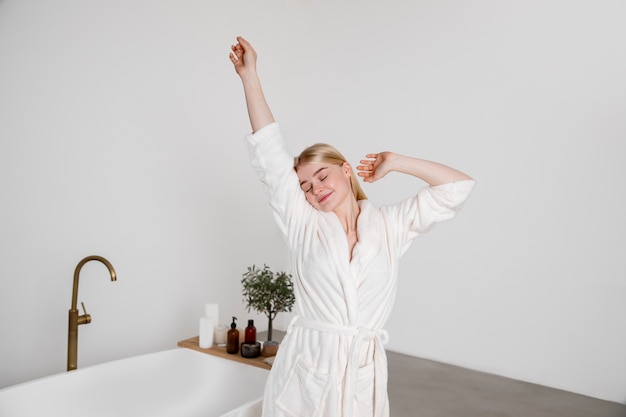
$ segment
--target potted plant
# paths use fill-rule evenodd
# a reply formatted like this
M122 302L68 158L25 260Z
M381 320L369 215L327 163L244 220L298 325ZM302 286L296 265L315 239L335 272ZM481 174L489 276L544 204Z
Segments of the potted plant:
M279 312L291 312L295 299L291 275L283 271L275 273L265 264L262 270L253 265L243 274L241 282L243 286L243 295L247 305L248 312L252 309L267 316L268 320L268 332L267 341L270 342L268 346L275 346L277 348L278 343L272 340L273 321Z

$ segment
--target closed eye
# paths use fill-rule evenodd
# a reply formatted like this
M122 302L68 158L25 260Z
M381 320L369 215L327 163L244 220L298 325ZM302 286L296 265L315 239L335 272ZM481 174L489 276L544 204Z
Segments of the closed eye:
M313 184L308 181L304 181L300 183L301 189L306 193L310 192L313 188Z
M314 173L313 178L317 177L320 182L322 182L326 180L329 174L325 174L327 167L322 167ZM312 192L313 188L313 184L308 181L305 180L300 182L300 185L305 193L307 193ZM308 185L308 188L304 188L305 185Z

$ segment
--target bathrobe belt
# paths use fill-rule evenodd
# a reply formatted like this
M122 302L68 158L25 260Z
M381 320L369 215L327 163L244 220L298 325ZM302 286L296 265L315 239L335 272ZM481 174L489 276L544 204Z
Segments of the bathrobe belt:
M375 345L373 357L374 365L374 417L383 416L387 399L387 368L386 353L384 347L388 340L388 332L383 329L369 329L365 328L339 325L317 321L309 320L296 316L291 322L289 327L300 327L316 331L353 336L348 355L343 392L342 416L347 417L353 416L353 403L356 393L356 389L359 366L359 354L365 343L373 341Z

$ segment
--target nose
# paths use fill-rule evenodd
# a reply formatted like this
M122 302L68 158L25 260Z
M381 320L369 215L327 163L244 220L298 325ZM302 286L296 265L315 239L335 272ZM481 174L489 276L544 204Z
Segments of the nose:
M316 195L320 194L323 190L323 186L322 185L318 183L318 184L313 186L313 191L315 195Z

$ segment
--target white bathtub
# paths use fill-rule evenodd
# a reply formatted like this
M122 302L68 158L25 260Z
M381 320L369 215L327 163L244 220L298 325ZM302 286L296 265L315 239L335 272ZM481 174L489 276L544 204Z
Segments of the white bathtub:
M184 348L179 348L101 364L43 378L5 388L0 390L0 417L62 416L67 417L122 417L126 416L175 417L249 417L261 415L261 399L268 374L266 370Z

